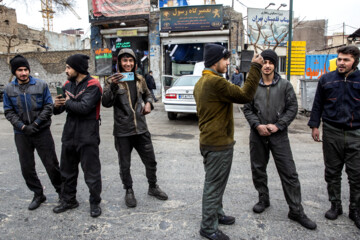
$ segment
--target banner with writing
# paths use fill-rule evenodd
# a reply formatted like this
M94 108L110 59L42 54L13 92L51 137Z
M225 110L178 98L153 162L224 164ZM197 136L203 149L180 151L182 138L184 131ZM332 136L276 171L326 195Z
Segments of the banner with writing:
M161 32L176 31L181 31L204 30L218 30L222 28L223 24L223 5L205 5L201 6L197 6L175 7L161 8Z
M248 30L249 40L251 44L257 43L259 45L275 45L277 40L279 41L281 46L285 46L288 39L287 35L289 27L289 11L277 10L262 9L254 8L248 8Z
M112 73L112 52L110 49L106 48L102 48L95 50L95 69L96 75L102 76L111 75Z
M324 74L334 70L330 68L330 60L337 58L337 54L323 54L321 55L306 55L305 75L305 79L318 79Z
M92 0L92 13L94 17L102 17L100 16L109 17L125 16L134 15L145 14L149 14L150 10L150 0Z

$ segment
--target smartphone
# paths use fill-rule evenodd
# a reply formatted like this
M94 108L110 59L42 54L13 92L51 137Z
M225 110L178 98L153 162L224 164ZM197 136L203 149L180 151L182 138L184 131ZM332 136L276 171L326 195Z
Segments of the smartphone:
M124 76L121 80L118 81L134 81L135 79L134 72L121 72L120 74Z
M57 86L56 90L57 88L57 95L62 95L63 99L64 98L66 97L63 90L62 86Z

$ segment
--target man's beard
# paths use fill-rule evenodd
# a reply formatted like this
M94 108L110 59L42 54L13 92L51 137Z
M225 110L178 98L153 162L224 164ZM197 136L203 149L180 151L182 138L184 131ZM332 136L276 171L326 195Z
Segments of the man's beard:
M67 79L72 82L76 81L76 79L78 76L78 74L74 76L67 75Z

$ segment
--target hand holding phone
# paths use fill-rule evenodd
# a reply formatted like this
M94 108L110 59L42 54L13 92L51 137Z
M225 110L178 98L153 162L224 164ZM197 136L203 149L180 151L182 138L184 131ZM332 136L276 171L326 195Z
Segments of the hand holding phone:
M64 92L62 87L61 86L57 86L56 89L57 89L57 93L58 97L60 94L62 98L65 98L66 96Z

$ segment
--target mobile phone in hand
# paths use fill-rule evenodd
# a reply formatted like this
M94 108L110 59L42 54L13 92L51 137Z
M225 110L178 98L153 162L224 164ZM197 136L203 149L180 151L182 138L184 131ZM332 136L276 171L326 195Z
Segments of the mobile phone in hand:
M63 98L67 97L66 96L64 92L62 87L61 86L57 86L56 90L57 88L57 95L62 95Z
M123 78L118 81L134 81L135 79L134 72L121 72L120 74L124 76Z

